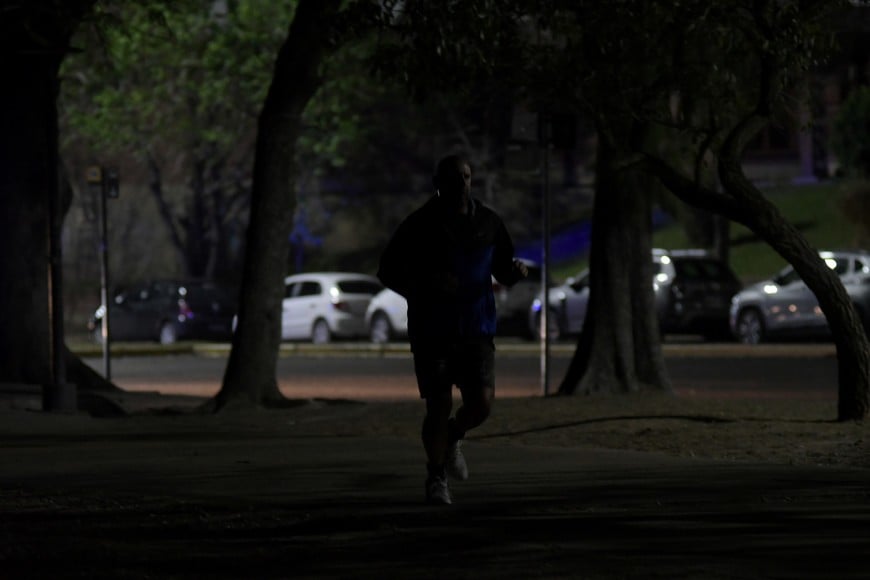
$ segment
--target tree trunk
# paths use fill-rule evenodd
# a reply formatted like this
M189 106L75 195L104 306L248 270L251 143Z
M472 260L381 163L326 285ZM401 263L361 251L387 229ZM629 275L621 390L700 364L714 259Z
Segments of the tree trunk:
M52 327L52 314L49 285L51 209L61 213L59 200L57 112L58 71L74 29L93 4L90 0L69 1L62 6L45 2L21 3L7 7L0 22L0 73L7 82L0 96L0 156L3 166L0 176L0 242L6 253L0 263L0 382L42 385L44 389L50 389L55 379L63 381L65 376L54 377L53 368L61 369L67 362L62 351L52 360L52 349L63 342L62 322Z
M0 173L0 241L5 255L0 264L0 382L49 384L51 378L48 281L49 231L49 198L56 193L56 184L51 183L48 164L57 157L51 153L49 133L56 110L54 88L60 59L39 55L26 56L4 56L0 62L0 74L9 81L0 95L0 157L3 161L3 169Z
M858 314L839 278L823 261L799 230L785 219L778 210L744 175L739 160L739 150L726 150L719 160L719 172L725 194L704 189L661 160L650 156L648 166L670 190L687 203L716 212L746 226L768 244L792 265L816 297L829 325L837 349L838 365L838 420L865 420L870 412L870 344Z
M870 413L870 343L860 318L838 275L827 266L796 227L786 221L775 206L765 198L745 177L738 163L722 161L720 165L720 174L724 188L745 208L746 225L755 233L761 237L788 262L792 265L816 297L829 325L837 351L838 365L838 417L840 421L866 419Z
M661 350L652 281L651 240L652 236L651 199L642 174L634 169L617 166L617 152L602 138L599 142L596 169L596 190L592 221L592 238L590 264L590 298L583 330L568 370L559 388L559 394L634 392L648 389L666 391L671 389Z
M337 12L341 0L300 0L286 40L279 52L272 82L259 118L255 155L251 212L247 235L246 254L241 287L238 323L221 389L213 401L217 410L232 404L279 405L285 400L277 386L276 367L280 337L281 311L288 253L288 243L295 207L293 188L295 144L300 130L302 112L320 84L318 68L326 52L328 20Z

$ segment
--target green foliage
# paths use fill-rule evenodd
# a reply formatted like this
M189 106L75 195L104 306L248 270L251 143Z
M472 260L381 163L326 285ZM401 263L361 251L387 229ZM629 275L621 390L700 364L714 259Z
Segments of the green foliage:
M64 80L63 102L70 135L86 137L96 148L109 150L119 147L138 153L148 150L187 152L198 158L207 151L225 154L236 146L245 132L251 130L271 79L272 63L292 17L294 1L242 0L230 3L231 8L225 16L211 13L212 2L188 0L169 4L127 2L103 6L97 17L100 44L82 39L89 49L66 60L62 73Z
M332 55L325 66L322 85L305 110L303 119L306 129L299 142L299 154L301 166L310 168L317 174L349 167L359 160L359 156L377 137L377 133L383 125L383 119L373 122L373 111L389 102L394 102L395 86L381 82L375 82L367 73L366 57L369 49L364 41L356 41L343 46Z
M865 177L870 177L870 87L860 87L852 92L844 102L835 120L831 140L831 147L846 172Z
M518 96L537 109L575 109L599 118L607 110L672 126L676 123L700 137L719 128L724 120L755 99L746 91L747 80L757 77L759 54L769 55L782 70L775 80L778 86L789 86L817 61L830 44L831 32L824 27L823 12L843 2L791 0L780 2L685 0L678 2L568 0L458 0L434 3L417 0L403 3L400 16L391 21L392 40L384 43L380 69L388 74L401 74L417 96L448 86L462 87L485 78L496 91L499 84L516 88ZM703 126L693 126L688 116L674 120L673 97L681 98L685 116L706 102Z

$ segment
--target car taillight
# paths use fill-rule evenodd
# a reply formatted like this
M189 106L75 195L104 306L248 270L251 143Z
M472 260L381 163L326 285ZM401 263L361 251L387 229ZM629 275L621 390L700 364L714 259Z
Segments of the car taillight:
M179 321L183 321L185 319L190 319L194 318L194 313L193 311L184 299L179 299L178 303L179 311L178 317Z
M337 301L332 303L333 308L340 311L345 312L349 311L350 309L349 304L345 302L339 301Z

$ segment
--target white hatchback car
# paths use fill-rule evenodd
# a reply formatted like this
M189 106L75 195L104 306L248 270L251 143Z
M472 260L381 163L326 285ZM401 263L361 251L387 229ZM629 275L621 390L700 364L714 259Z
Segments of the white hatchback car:
M382 290L383 286L375 276L349 272L312 272L285 277L285 295L282 305L281 340L309 340L316 344L328 343L334 338L356 338L366 336L368 331L365 320L366 310L373 296Z
M405 298L391 289L386 288L373 297L366 312L365 319L371 341L380 344L395 340L407 338L408 323L407 316L407 302Z

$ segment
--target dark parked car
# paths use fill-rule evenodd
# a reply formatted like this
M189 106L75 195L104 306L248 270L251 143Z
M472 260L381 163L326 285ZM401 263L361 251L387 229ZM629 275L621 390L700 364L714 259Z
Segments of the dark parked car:
M737 294L732 300L730 324L734 336L742 343L755 344L778 338L823 338L831 336L828 324L815 296L792 267L788 266L774 277L751 286ZM822 251L818 253L826 265L837 273L866 328L870 334L870 252L857 250L853 251Z
M728 265L703 250L668 250L654 249L653 254L653 285L657 312L661 333L699 333L710 338L727 337L730 300L741 288L741 284ZM589 296L589 270L585 270L576 277L570 278L563 284L550 289L549 300L548 334L552 339L580 333L585 319ZM539 296L532 304L529 314L529 324L532 332L539 336L540 314L543 299Z
M138 284L116 292L110 303L110 339L119 341L152 340L166 345L181 340L229 340L232 335L232 323L237 304L235 294L229 289L213 282L190 280L158 280ZM97 340L102 341L101 323L104 311L101 305L87 325Z
M665 333L699 333L708 338L730 338L728 323L731 298L742 289L742 284L727 264L704 250L675 250L669 251L656 249L654 253L654 287L661 331Z

